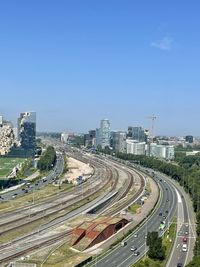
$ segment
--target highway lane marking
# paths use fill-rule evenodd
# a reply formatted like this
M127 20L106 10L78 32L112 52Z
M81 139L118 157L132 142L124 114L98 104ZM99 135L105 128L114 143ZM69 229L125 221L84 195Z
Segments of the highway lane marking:
M134 257L134 256L132 253L130 256L126 258L123 262L120 263L122 264L117 265L117 267L124 266L124 263L132 257ZM146 245L144 243L139 249L138 247L138 251L141 250L142 247ZM140 258L136 259L139 260L139 259ZM145 254L145 251L144 252Z
M148 217L146 223L144 223L141 227L140 229L140 227L133 232L136 232L142 230L142 228L145 229L146 225L147 222L153 218L153 215L156 216L158 212L158 209L157 212L153 213L149 218ZM134 242L134 239L132 235L127 239L127 241L131 239L132 239L132 242ZM123 260L123 263L128 259L134 256L132 255L134 254L130 255L124 262ZM171 215L171 209L168 215L169 216L165 216L167 217L165 218L170 217L169 214ZM140 246L140 248L138 250L142 248L142 247L146 245L145 244L144 242L142 246ZM108 254L107 255L107 256L112 254L114 252L112 251ZM103 261L104 260L106 259L104 258L102 258L99 262ZM120 247L116 247L116 251L118 249L120 249ZM172 191L170 186L168 185L171 191ZM118 265L116 266L121 266L122 264ZM174 202L174 198L173 197L173 202ZM164 192L164 188L162 188L163 190ZM161 207L157 208L160 209L160 208ZM146 232L147 231L143 232L146 233ZM122 254L125 255L127 254ZM173 192L172 195L173 196Z
M178 229L177 227L176 235L176 239L174 241L174 245L172 251L170 255L170 257L166 265L166 267L168 267L171 261L173 256L173 252L176 244L177 244L177 237ZM179 193L175 187L176 186L172 183L169 183L169 180L168 183L169 184L170 184L172 188L173 188L175 192L177 197L177 201L180 202L178 201L182 201L181 198L181 197ZM173 200L173 204L171 205L174 205L174 197ZM173 193L172 194L173 196ZM179 212L178 213L179 215Z

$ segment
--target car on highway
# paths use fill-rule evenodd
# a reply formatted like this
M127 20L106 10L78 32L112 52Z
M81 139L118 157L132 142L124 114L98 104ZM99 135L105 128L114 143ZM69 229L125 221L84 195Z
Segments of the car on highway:
M182 240L184 242L182 243L187 243L187 237L185 235Z
M131 252L132 250L133 252L137 250L138 249L134 246L132 246L131 248Z
M177 263L177 267L183 267L183 264L181 263Z
M140 254L140 252L138 251L136 251L132 254L135 256L139 256Z
M187 244L183 244L182 246L182 250L183 252L187 252Z
M127 242L126 241L122 241L121 244L122 248L123 247L127 245Z

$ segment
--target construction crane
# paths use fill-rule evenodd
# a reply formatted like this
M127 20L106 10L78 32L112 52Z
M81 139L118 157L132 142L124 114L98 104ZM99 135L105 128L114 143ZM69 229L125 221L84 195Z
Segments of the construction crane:
M154 126L155 120L158 118L154 115L150 116L147 118L151 120L151 138L153 144L154 132Z

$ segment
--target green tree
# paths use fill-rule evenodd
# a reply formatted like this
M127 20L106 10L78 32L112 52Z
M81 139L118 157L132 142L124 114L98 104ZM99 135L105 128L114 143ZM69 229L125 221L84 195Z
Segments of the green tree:
M148 254L149 258L154 259L163 260L165 257L165 252L164 248L162 244L162 239L163 238L159 237L158 232L149 232L147 236L147 246L149 246L149 249Z

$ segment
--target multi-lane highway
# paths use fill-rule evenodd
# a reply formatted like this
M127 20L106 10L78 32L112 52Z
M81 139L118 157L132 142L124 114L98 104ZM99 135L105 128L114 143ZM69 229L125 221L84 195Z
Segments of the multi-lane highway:
M27 185L27 182L25 181L22 183L25 185L25 189L23 186L13 190L5 192L0 194L0 202L10 201L11 200L16 197L25 195L25 194L34 192L34 191L44 187L46 184L51 183L60 175L63 173L64 165L64 161L63 156L60 152L58 155L57 153L57 160L55 166L51 172L46 176L45 180L40 180L35 183L34 183Z
M193 218L193 214L189 212L189 209L191 209L189 200L188 202L187 200L186 202L187 196L184 190L177 184L174 181L170 181L174 186L176 189L178 203L177 201L177 214L178 212L177 221L177 232L176 239L174 244L173 249L167 264L166 267L177 266L178 263L179 265L180 266L185 266L193 256L193 251L195 236L195 230ZM169 178L165 177L167 178L165 179L169 181Z
M186 237L191 233L190 226L190 216L188 212L188 207L184 197L184 193L180 191L175 182L159 173L155 173L155 179L160 188L160 198L156 208L148 218L144 221L142 225L137 228L126 240L126 246L121 246L121 243L105 256L91 264L91 266L97 266L102 267L106 266L113 267L119 267L117 266L127 267L131 266L147 253L148 249L146 243L147 232L158 231L161 236L164 231L159 230L160 222L164 220L166 226L164 230L166 230L167 226L170 224L175 213L177 211L178 216L177 220L178 224L178 229L176 241L173 247L172 253L168 263L167 267L176 267L178 263L182 263L183 267L187 261L189 253L191 253L190 249L183 251L182 247L184 235L187 239L187 246L189 249L190 239ZM66 215L65 218L59 218L45 225L44 228L40 227L40 233L44 230L52 227L52 226L61 224L70 218L75 216L84 210L89 209L94 205L95 206L98 202L103 200L102 196L78 209ZM47 177L47 183L51 182L63 167L63 158L59 156L57 164L58 164L49 177ZM138 253L137 257L131 249L133 245ZM118 169L120 169L126 173L125 168L118 166ZM142 166L139 170L146 171ZM29 192L36 189L35 185ZM41 180L41 186L45 185ZM22 189L19 189L19 196ZM127 190L125 187L122 192ZM104 158L104 162L108 163ZM147 171L151 172L153 171L149 170ZM130 175L130 181L132 179Z
M161 194L160 199L158 205L156 209L150 217L146 219L142 226L141 226L130 236L126 239L127 245L122 247L120 243L114 250L113 250L104 257L99 260L95 261L95 263L91 266L105 267L103 266L116 267L126 267L130 266L140 258L147 252L146 241L147 233L154 231L159 231L159 226L161 221L165 220L167 225L171 220L176 210L177 197L176 192L171 184L166 181L162 179L157 179L160 187ZM140 254L137 256L135 256L133 251L130 250L133 245ZM159 233L162 235L162 232Z

